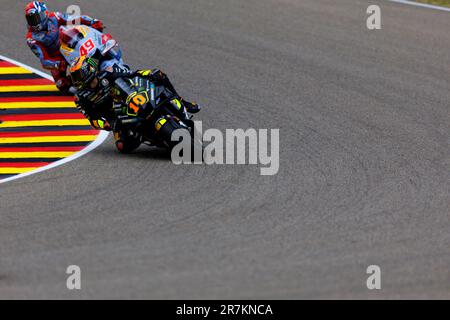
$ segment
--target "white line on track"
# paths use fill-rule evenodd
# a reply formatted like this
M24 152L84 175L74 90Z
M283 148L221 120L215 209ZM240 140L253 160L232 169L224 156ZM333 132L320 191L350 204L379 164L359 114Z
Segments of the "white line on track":
M84 149L70 156L60 160L54 162L46 166L24 173L8 178L0 180L0 184L22 178L60 166L83 156L90 152L99 146L105 141L109 134L109 133L105 131L101 131L97 138ZM0 55L0 59L4 60L17 65L21 67L29 70L49 80L53 81L53 78L49 75L34 68L14 60Z
M399 0L389 0L387 1L398 3L410 5L420 7L437 10L443 11L450 12L450 8L434 5L416 2L415 1Z

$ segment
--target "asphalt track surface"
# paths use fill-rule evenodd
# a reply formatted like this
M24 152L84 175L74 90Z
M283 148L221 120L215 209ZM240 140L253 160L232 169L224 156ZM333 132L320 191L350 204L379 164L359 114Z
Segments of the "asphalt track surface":
M280 172L274 176L261 177L257 166L174 166L161 151L145 148L128 157L117 154L110 140L87 156L57 168L0 186L0 298L227 298L327 298L450 298L450 175L449 122L450 21L448 13L381 1L333 0L272 0L124 1L77 1L88 14L102 18L124 49L126 61L136 67L160 67L169 75L181 94L206 106L198 116L207 128L280 128ZM0 1L0 53L35 67L40 66L24 43L23 1ZM67 265L78 264L82 270L82 291L68 291L65 286ZM376 3L382 8L382 31L369 31L366 27L366 7ZM373 263L382 269L382 291L366 289L366 268ZM52 7L62 10L72 1L60 1Z

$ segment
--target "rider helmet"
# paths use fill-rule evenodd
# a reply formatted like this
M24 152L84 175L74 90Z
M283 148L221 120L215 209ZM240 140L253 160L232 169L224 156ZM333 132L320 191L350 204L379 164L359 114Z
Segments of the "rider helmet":
M89 86L96 77L98 72L98 62L96 59L84 56L81 56L71 64L69 70L72 82L75 87L80 88Z
M28 4L25 9L25 15L27 22L28 26L34 31L39 32L47 29L48 19L48 14L49 16L48 10L44 2L37 1L33 1Z

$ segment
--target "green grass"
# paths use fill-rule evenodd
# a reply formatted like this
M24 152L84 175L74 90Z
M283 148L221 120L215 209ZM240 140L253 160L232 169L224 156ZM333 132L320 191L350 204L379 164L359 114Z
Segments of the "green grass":
M416 2L425 3L429 4L442 6L449 7L450 7L450 0L416 0Z

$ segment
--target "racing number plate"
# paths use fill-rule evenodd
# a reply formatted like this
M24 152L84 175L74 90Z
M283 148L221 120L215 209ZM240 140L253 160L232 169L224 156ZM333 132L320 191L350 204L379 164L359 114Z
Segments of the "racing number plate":
M137 113L138 115L140 109L147 103L148 103L149 99L148 95L146 91L141 91L143 92L136 92L130 95L127 99L128 108L127 109L127 114L133 116L137 116Z

